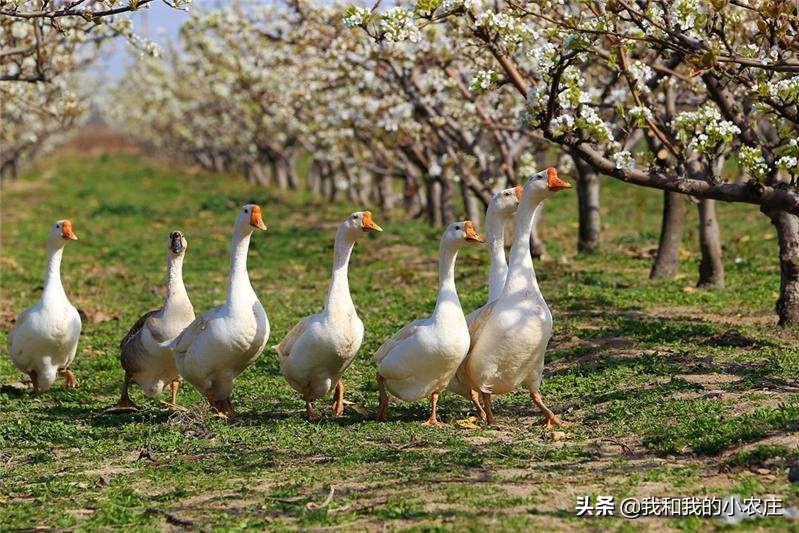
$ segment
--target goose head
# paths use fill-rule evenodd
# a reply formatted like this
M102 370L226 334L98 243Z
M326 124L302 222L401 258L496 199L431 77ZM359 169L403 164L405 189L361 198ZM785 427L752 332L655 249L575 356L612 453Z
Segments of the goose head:
M257 229L266 231L267 227L263 220L261 207L257 204L246 204L239 210L234 227L234 232L245 235L249 235Z
M187 240L181 231L176 230L170 233L168 245L169 256L175 258L184 255L187 247Z
M474 224L471 220L462 221L451 223L446 229L442 237L442 245L450 247L459 248L466 245L473 245L485 243L485 239L476 232Z
M58 248L62 248L69 240L77 240L78 238L74 232L72 222L69 220L65 219L56 221L52 227L48 236L48 246Z
M361 233L374 232L381 232L383 231L381 227L373 221L371 211L360 211L358 212L354 212L340 225L348 235L354 239L358 237Z
M572 188L570 184L559 177L557 171L554 167L550 167L545 170L537 173L533 175L524 187L523 200L534 199L540 201L548 197L555 192L562 190Z
M496 193L492 198L488 205L487 212L499 215L501 217L507 217L512 215L516 210L521 200L523 193L523 189L520 185L516 187L505 189Z

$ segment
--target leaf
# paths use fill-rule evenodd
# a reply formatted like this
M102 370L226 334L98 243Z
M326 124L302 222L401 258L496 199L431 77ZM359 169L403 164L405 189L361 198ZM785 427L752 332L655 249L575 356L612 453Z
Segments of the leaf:
M472 416L464 419L455 420L454 425L462 429L479 429L480 425L477 425L477 418Z

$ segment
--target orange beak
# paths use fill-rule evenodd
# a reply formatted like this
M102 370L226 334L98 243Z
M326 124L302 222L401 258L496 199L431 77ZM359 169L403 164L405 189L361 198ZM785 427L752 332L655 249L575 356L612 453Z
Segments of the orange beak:
M61 235L63 239L72 240L78 240L78 238L74 232L72 226L71 220L63 220L61 231Z
M262 218L262 211L259 205L255 204L252 208L250 215L250 225L257 228L266 231L267 227Z
M547 183L548 189L554 192L559 190L571 188L572 186L567 182L558 177L557 170L553 167L549 167L547 170Z
M465 227L465 240L469 242L486 243L485 239L478 234L475 230L473 222L469 220L467 220L464 225Z
M514 189L517 201L520 202L522 198L523 192L523 188L520 186L516 186L515 189Z
M384 230L373 221L371 211L364 211L362 218L362 230L368 232L381 232Z

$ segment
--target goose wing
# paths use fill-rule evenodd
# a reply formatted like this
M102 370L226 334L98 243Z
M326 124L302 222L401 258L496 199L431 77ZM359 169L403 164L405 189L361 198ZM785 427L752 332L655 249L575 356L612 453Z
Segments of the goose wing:
M7 345L9 353L11 353L13 344L14 334L17 328L21 327L27 319L27 318L30 313L31 309L30 308L21 312L17 317L13 326L7 335Z
M379 363L399 344L404 340L413 335L423 323L425 319L418 319L408 324L402 328L390 338L381 345L375 353L372 358L374 362Z
M492 302L481 307L469 314L467 318L467 324L471 341L467 359L471 354L472 350L474 347L477 339L478 339L493 313L495 306L495 302Z
M283 359L289 356L295 343L306 330L308 322L310 317L306 317L300 321L291 329L280 343L274 346L274 347L278 354L279 358Z
M173 353L176 358L185 356L192 345L207 327L207 324L215 310L213 309L196 318L179 334L171 344Z

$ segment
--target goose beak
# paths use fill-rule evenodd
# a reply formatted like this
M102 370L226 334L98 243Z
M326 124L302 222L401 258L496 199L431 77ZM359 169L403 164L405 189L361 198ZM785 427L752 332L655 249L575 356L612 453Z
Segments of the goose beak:
M74 233L71 221L66 219L62 224L61 233L62 238L68 240L78 240L78 236Z
M547 185L549 190L554 192L565 189L572 188L572 186L567 182L558 177L557 170L553 167L549 167L547 170Z
M467 242L486 243L485 239L482 237L475 231L473 221L466 221L464 225L465 229L465 239Z
M255 204L252 208L250 215L250 226L263 230L267 230L267 227L262 218L262 211L259 205Z
M514 189L516 198L517 199L517 203L521 201L523 194L523 187L517 185Z
M173 231L170 236L170 248L173 253L178 254L183 250L183 237L182 233L178 231Z
M373 221L371 212L366 210L363 214L361 227L363 231L368 232L381 232L384 230Z

